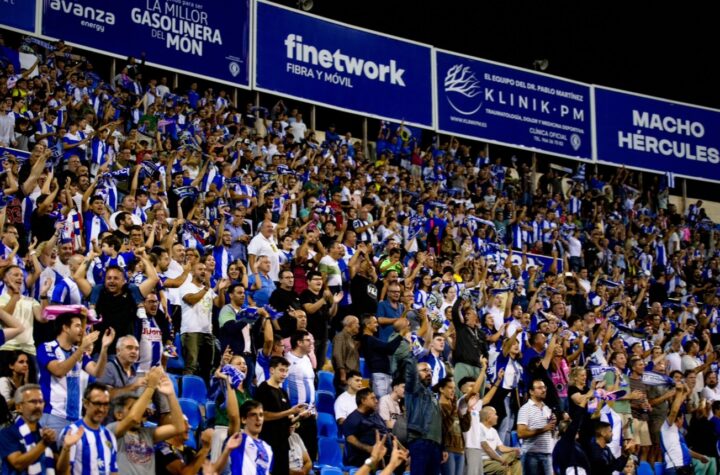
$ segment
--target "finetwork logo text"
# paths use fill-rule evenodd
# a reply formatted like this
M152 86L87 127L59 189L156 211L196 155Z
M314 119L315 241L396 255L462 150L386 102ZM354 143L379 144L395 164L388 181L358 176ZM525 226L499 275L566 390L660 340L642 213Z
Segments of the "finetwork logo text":
M288 34L284 41L287 58L299 62L306 63L328 69L333 69L337 72L360 76L370 79L405 87L403 76L406 69L398 68L396 60L390 60L388 64L379 64L375 62L345 54L338 48L334 52L327 49L320 49L315 46L303 43L302 35Z

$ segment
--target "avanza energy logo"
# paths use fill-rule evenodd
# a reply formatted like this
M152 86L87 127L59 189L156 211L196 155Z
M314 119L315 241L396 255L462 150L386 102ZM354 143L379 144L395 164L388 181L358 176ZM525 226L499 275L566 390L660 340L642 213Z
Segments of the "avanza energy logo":
M457 113L468 116L474 114L480 110L483 104L482 97L482 88L480 82L470 67L461 64L457 64L448 69L444 79L444 89L447 101L450 105Z

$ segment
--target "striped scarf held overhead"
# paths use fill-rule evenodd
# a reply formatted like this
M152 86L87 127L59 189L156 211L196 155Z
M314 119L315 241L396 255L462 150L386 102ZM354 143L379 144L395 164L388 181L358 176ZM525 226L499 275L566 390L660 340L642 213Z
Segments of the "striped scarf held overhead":
M44 473L47 475L55 475L54 465L54 456L51 448L46 447L43 458L38 458L36 462L27 467L27 473L30 475L35 475L43 473L43 461L46 468ZM14 423L15 429L16 427L22 437L21 441L25 449L26 453L31 451L35 447L36 443L29 427L22 417L18 416Z

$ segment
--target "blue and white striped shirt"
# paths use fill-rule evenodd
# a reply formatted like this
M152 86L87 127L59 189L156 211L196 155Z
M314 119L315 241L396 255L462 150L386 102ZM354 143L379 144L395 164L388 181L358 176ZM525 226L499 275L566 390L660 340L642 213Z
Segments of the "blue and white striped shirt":
M61 444L69 430L74 433L82 426L84 430L81 440L70 448L70 474L75 475L107 475L118 472L117 459L117 453L118 447L116 437L103 425L98 430L91 429L84 421L80 420L65 428L58 439Z

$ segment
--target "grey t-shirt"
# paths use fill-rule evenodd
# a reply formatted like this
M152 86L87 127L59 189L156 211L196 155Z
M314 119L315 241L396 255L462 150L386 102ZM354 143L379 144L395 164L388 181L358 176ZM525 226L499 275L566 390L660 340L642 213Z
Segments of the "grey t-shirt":
M117 361L116 357L112 357L106 364L105 371L101 377L97 379L97 382L107 385L113 388L122 388L134 382L138 377L134 366L130 376L123 370L121 364ZM170 412L169 402L166 396L156 391L153 395L152 401L157 411L161 414L166 414ZM138 388L134 393L138 398L142 393L145 388Z
M154 451L153 434L156 428L142 427L137 431L127 431L123 437L117 437L118 449L117 460L119 472L123 474L138 475L155 474L155 458ZM118 424L118 423L114 422L106 426L114 435Z

